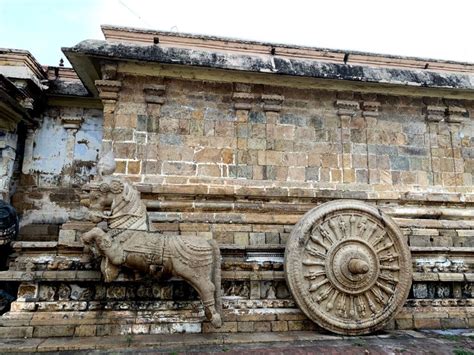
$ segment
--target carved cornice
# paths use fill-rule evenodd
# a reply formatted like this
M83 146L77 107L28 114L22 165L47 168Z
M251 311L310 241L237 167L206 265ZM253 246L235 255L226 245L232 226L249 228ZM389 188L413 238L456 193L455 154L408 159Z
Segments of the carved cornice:
M166 90L166 86L161 84L151 84L149 85L145 85L144 89L143 89L145 96L145 102L148 104L157 104L161 105L164 104L165 100L164 95Z
M428 105L426 108L426 120L432 122L439 122L443 120L445 118L446 108L445 106L438 106Z
M338 110L338 115L343 116L354 116L359 109L360 109L360 105L359 102L350 100L338 100L335 102L335 106Z
M95 84L99 92L99 97L103 100L112 100L116 101L118 98L118 93L120 90L122 85L121 81L111 80L97 80L96 79Z
M80 128L83 121L84 121L83 117L73 116L63 116L62 115L61 120L63 124L66 129L78 129Z
M281 109L281 105L285 97L281 95L277 95L273 94L275 95L262 95L262 100L264 104L263 109L265 110L263 111L268 111L279 112Z
M252 105L255 100L255 94L253 94L245 92L234 92L232 96L232 100L234 101L234 108L237 110L250 110L252 107Z
M345 54L349 54L349 63L370 66L385 66L394 68L419 70L425 68L431 70L438 70L450 72L463 72L474 73L474 64L421 58L374 54L359 52L335 50L329 50L325 48L308 47L293 45L241 40L231 38L164 31L126 27L102 25L101 28L106 40L111 42L143 44L150 45L154 43L155 38L159 38L159 46L164 47L175 47L197 49L202 49L208 51L225 52L262 55L268 55L274 47L277 55L282 57L307 59L323 62L343 62Z
M465 108L457 106L449 106L447 112L447 114L446 121L450 123L462 123L467 113L467 111Z
M362 104L363 113L362 113L364 117L377 117L379 114L378 109L379 111L380 103L381 102L373 101L364 101Z

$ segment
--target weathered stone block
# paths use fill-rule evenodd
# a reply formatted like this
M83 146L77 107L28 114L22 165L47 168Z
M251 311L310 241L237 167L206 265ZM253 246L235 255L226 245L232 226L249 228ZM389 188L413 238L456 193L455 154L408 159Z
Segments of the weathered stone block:
M468 320L467 318L443 318L439 321L441 322L441 327L447 329L452 329L467 328L469 327Z
M74 334L75 328L73 325L65 326L57 326L52 325L48 326L35 326L34 329L33 333L33 337L37 338L60 337L64 337L73 336Z
M305 170L305 177L306 181L319 181L319 167L307 167Z
M436 318L415 318L414 321L414 328L419 329L440 329L442 328L440 319Z
M196 165L191 163L173 162L168 162L164 161L162 168L162 171L164 175L195 175L196 173Z
M281 332L288 331L288 322L286 321L272 321L271 324L272 332Z
M6 339L25 338L31 338L33 335L33 326L25 327L7 326L9 327L0 327L0 339Z
M402 170L404 171L409 170L409 159L405 157L401 156L392 155L391 157L390 155L390 166L392 170Z
M215 328L211 323L205 322L203 323L203 327L202 329L203 333L231 333L236 332L238 331L237 326L237 322L223 322L222 327L219 328Z
M250 245L261 245L265 244L265 233L249 233L250 241Z
M249 245L249 233L245 232L237 232L235 233L234 234L234 243L238 245Z
M257 332L270 332L271 330L271 322L265 321L258 321L254 323L254 331Z
M85 325L81 325L76 327L74 332L74 336L80 337L85 336L96 336L97 328L97 326L89 324Z
M395 325L396 329L402 329L400 330L409 329L413 329L414 325L414 322L412 318L396 318L395 321Z
M237 331L240 332L252 332L255 330L254 323L255 322L237 322Z
M430 236L422 235L423 236L416 235L412 235L409 240L410 246L422 247L426 247L431 246L431 238Z
M76 241L76 231L74 230L60 230L59 233L58 240L58 244L63 245L71 245L72 242L74 244Z

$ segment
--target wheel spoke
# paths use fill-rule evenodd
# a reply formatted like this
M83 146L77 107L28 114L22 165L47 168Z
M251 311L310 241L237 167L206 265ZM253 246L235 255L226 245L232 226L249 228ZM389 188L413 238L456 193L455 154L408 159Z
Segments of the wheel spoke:
M356 201L323 204L314 210L317 216L309 212L291 233L285 258L285 272L291 290L298 304L310 318L325 328L344 334L364 334L381 327L388 319L392 318L408 296L408 285L411 280L411 260L406 242L403 234L390 219L371 207ZM348 207L339 208L341 203Z

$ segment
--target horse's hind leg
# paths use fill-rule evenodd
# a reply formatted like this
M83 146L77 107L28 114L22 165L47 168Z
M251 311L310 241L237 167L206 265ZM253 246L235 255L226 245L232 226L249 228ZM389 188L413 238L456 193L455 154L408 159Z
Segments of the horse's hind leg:
M222 323L221 316L217 311L215 305L216 305L216 301L214 297L215 287L216 287L211 281L210 276L211 272L210 267L193 269L186 266L182 266L177 268L173 264L175 273L189 283L198 293L204 306L206 318L212 323L214 327L221 327Z

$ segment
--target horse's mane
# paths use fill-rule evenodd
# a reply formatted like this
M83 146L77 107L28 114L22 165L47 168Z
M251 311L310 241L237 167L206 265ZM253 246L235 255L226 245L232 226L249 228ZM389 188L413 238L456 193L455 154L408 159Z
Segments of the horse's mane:
M111 214L109 220L109 227L113 229L121 229L144 230L148 230L147 221L147 214L146 207L140 197L140 193L131 183L122 180L123 189L120 193L114 194L114 198L111 207Z

